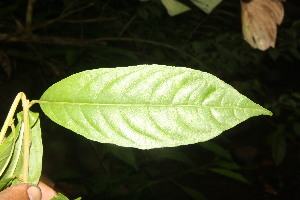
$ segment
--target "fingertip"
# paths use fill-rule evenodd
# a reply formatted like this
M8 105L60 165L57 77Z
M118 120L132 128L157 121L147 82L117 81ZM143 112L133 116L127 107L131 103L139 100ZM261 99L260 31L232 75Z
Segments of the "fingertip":
M27 189L27 194L30 200L41 200L42 196L41 189L38 187L33 185L31 186Z

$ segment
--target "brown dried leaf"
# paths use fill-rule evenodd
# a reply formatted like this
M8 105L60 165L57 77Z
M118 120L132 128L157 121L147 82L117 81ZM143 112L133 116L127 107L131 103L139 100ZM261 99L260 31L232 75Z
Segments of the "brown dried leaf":
M254 0L246 2L241 0L242 16L242 23L244 39L254 48L257 48L264 51L270 47L275 47L276 38L277 32L277 25L281 25L284 15L284 9L281 0Z

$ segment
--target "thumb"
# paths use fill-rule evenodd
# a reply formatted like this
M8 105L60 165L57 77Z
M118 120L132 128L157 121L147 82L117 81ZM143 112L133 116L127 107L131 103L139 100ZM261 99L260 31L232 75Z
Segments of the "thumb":
M28 184L25 183L21 184L15 185L6 189L1 192L0 193L0 199L3 200L41 200L42 194L40 188L31 184Z

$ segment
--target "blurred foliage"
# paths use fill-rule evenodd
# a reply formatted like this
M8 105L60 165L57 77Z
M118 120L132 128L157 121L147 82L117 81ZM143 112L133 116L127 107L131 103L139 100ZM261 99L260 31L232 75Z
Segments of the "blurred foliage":
M45 151L43 172L54 180L57 188L63 193L72 197L82 196L86 199L231 199L299 199L300 183L300 147L300 96L299 92L300 28L299 3L295 0L290 0L285 3L286 16L283 23L279 28L276 48L263 52L253 49L243 41L241 30L240 3L234 0L224 0L208 15L190 4L192 10L171 18L160 0L80 0L36 0L33 6L32 13L28 12L28 2L35 1L12 0L0 2L0 72L1 120L3 121L13 96L20 91L25 91L31 99L38 99L44 90L53 83L71 74L84 70L102 67L112 67L154 63L189 67L209 72L228 82L252 100L266 106L274 113L274 117L249 120L210 142L174 148L159 149L146 151L94 143L55 125L47 118L42 116L43 138Z

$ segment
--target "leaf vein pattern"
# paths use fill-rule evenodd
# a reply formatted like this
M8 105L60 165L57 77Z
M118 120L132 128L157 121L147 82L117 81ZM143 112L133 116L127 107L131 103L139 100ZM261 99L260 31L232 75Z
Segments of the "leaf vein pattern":
M174 102L174 99L177 94L180 90L182 88L183 88L184 85L186 85L186 82L185 84L181 86L178 88L170 99L171 101L169 102ZM183 74L179 74L174 76L173 75L172 79L177 77L178 76L182 75ZM171 78L170 77L170 79L171 79ZM188 82L189 82L189 81L188 80Z
M2 161L11 156L9 154L8 156L1 158L0 161Z
M191 125L190 127L183 119L185 118L180 114L181 112L177 110L179 109L176 109L176 112L178 116L179 122L188 129L193 132L198 132L199 130L192 128L191 129Z
M227 90L226 89L225 93L221 94L223 95L221 99L220 105L222 106L225 98L226 98L226 96L229 91Z
M208 109L210 113L211 117L209 118L213 120L212 121L216 122L213 124L218 124L217 127L222 127L222 122L221 122L215 118L215 117L211 109Z
M191 100L191 97L193 94L197 89L195 87L186 97L186 103L189 104L191 103L190 98ZM182 86L186 85L191 84L199 80L197 79L193 80L188 81L186 84L185 84ZM177 92L174 96L174 99L175 97L177 94Z
M240 119L240 117L238 117L237 113L237 109L233 109L234 111L234 115L236 119ZM241 104L239 103L245 99L242 98L237 101L239 102L236 102L237 107L239 104Z
M90 123L91 128L92 126L94 130L102 135L103 137L107 138L109 137L105 134L103 134L103 131L97 128L97 127L93 122L93 124L89 121L87 116L85 112L83 111L81 106L79 106L80 108L80 110L84 118L87 122L89 125Z
M203 98L202 102L203 102L211 97L213 94L214 93L217 91L216 87L213 87L211 91L208 91L210 92L204 95L206 96L203 96ZM205 80L205 84L208 84L206 82Z
M143 133L141 134L145 135L150 138L154 140L154 141L158 141L162 142L162 140L157 137L157 136L145 133L145 131L143 131L132 123L130 119L127 119L129 118L125 116L123 112L121 112L121 115L124 120L128 125L128 126L136 132Z
M1 151L4 152L5 151L13 145L13 143L8 144L10 145L7 145L7 147ZM2 144L1 143L1 145L2 145Z
M82 105L101 106L110 106L129 107L131 106L136 107L193 107L198 108L217 109L244 109L261 111L265 111L265 109L249 107L240 107L226 106L228 107L222 106L211 106L195 105L191 105L173 104L128 104L124 103L112 104L92 103L86 103L68 102L63 102L45 101L40 101L39 99L38 103L43 104L58 104L65 105L63 104L72 105ZM51 105L48 106L51 107Z
M135 86L137 86L143 82L147 82L147 80L153 78L150 76L152 76L157 73L159 73L158 71L154 71L154 72L148 75L146 79L144 79L140 78L131 84L123 93L125 93L129 91Z
M105 72L101 74L97 76L96 76L88 81L84 86L77 91L76 95L74 95L74 97L81 96L83 90L89 86L91 86L89 85L95 81L95 80L101 78L98 76L102 76L109 73L107 72ZM73 101L74 103L74 100Z
M97 96L102 93L109 89L109 88L113 87L113 85L121 81L126 77L131 75L133 72L129 72L131 73L128 73L114 79L105 85L95 96Z
M66 106L62 106L63 108L63 110L71 121L73 121L73 123L79 125L79 126L76 127L82 127L80 128L84 127L85 128L83 128L88 135L89 131L87 131L84 126L80 125L83 124L79 121L78 120L74 120L72 116L71 116L67 110L69 110L64 107Z
M185 85L188 85L196 81L197 80L189 80L189 81L180 87L175 93L172 98L172 102L171 100L172 104L174 101L174 99L177 95L179 91L183 88L184 88ZM188 104L189 102L190 97L192 94L196 89L195 89L189 93L188 97L189 98L184 101Z
M153 97L153 95L161 86L162 88L162 85L169 81L172 77L176 76L182 73L181 70L179 73L174 75L175 74L170 73L166 75L168 76L164 77L164 78L163 82L160 78L157 82L159 83L153 87L152 92L150 96L151 101ZM164 70L159 70L159 72L163 71L164 73Z
M160 132L164 133L164 135L168 138L170 138L171 135L174 135L174 133L168 133L168 131L164 130L164 128L159 125L156 121L152 115L150 110L148 109L150 108L147 108L147 112L151 121L153 122L156 127L156 128L160 130Z
M22 151L22 144L24 133L24 131L22 131L19 135L18 142L17 140L16 145L13 155L14 157L16 154L17 158L15 162L15 164L11 170L11 174L9 175L11 175L16 171L17 165L20 159L20 155ZM20 145L19 146L17 145L19 141Z
M123 134L121 133L120 132L113 124L111 124L105 115L100 111L100 113L108 126L118 135L122 138L126 140L131 142L131 143L135 144L136 143L129 138ZM114 141L111 142L114 143Z

